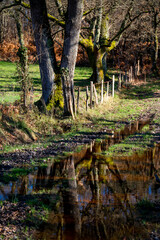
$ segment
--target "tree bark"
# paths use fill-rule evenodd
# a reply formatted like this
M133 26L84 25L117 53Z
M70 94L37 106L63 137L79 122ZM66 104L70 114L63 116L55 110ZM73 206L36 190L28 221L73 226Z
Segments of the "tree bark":
M19 11L17 9L15 12L15 19L17 30L20 47L19 48L17 54L19 58L19 62L17 66L18 74L21 84L22 95L21 96L21 100L23 104L24 108L26 108L29 103L29 92L31 88L31 83L28 76L29 72L28 65L28 53L24 43L24 37L22 28L22 24Z
M74 117L76 111L75 106L74 85L73 80L75 67L78 48L79 39L79 35L81 26L81 22L83 10L83 0L68 0L67 19L66 18L65 33L63 51L61 65L61 74L63 90L64 102L64 115Z
M156 10L154 13L153 19L154 17L153 21L154 37L154 44L152 58L152 71L156 74L158 74L157 64L158 56L159 45L158 36L158 13Z
M33 30L34 32L35 41L38 57L40 70L42 86L42 99L45 105L46 104L47 104L53 91L54 87L54 80L57 69L56 61L54 52L53 43L51 35L50 27L47 15L47 11L46 4L45 0L30 0L31 13Z
M4 31L3 20L4 16L3 15L3 11L0 15L0 44L3 43L4 37Z

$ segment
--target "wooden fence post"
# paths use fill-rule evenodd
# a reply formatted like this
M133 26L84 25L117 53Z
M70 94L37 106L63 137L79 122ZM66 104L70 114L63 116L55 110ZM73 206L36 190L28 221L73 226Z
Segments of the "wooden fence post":
M78 87L77 100L77 114L79 111L79 103L80 91L80 87Z
M107 100L109 96L109 80L107 83Z
M112 96L114 99L114 92L115 80L115 75L113 75L112 82Z
M133 80L133 69L132 65L130 69L131 75L131 83Z
M31 110L33 106L33 102L34 90L32 85L30 92L30 101L29 106L30 110Z
M103 81L102 79L101 86L101 103L103 103Z
M93 81L91 81L90 84L90 107L92 110L93 103L92 105L93 97Z
M118 90L122 89L121 88L121 74L120 72L118 79Z
M138 60L138 62L137 66L138 64L137 69L137 76L141 75L140 74L140 60Z
M126 70L125 72L125 80L126 84L128 82L128 78Z
M131 82L131 72L129 68L128 72L129 82Z
M125 83L124 80L124 76L125 75L121 74L121 80L124 84Z
M97 106L98 104L98 100L96 88L94 84L93 85L93 89L95 96L95 102Z
M86 88L86 112L88 109L88 102L89 96L88 85Z

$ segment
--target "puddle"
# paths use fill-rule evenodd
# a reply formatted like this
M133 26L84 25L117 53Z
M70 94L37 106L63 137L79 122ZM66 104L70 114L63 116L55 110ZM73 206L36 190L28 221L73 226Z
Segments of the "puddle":
M133 206L142 199L155 200L160 199L160 185L155 184L154 174L156 170L160 169L160 145L157 145L153 148L146 151L140 155L136 153L132 156L118 157L113 158L105 156L101 153L110 146L121 141L127 136L141 130L150 121L146 120L132 124L119 133L116 133L105 140L97 143L93 141L89 147L85 145L80 153L75 153L71 156L58 162L49 163L47 167L37 167L34 172L21 177L16 181L10 181L7 185L1 182L0 187L0 200L19 195L30 196L38 194L45 194L51 198L55 203L54 211L51 212L46 223L42 226L41 230L35 232L34 239L62 239L67 240L74 239L118 239L129 239L128 236L137 236L142 229L135 225Z

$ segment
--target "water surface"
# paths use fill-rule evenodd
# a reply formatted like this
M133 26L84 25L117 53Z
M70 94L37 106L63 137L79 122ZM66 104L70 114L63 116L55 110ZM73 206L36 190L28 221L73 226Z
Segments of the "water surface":
M29 196L41 194L45 194L50 200L54 202L54 207L50 214L46 223L42 226L41 230L35 232L34 239L63 239L67 240L72 239L132 239L129 237L138 235L141 231L135 224L135 219L134 208L135 204L143 199L154 201L160 198L160 186L156 184L154 177L154 172L160 169L160 145L157 145L152 148L148 149L141 154L135 153L131 156L125 156L109 157L103 154L107 151L108 147L123 140L127 136L136 132L141 131L142 127L149 121L145 122L137 122L128 126L119 133L112 134L105 140L98 142L93 141L89 146L85 146L80 153L76 153L59 161L52 160L46 167L38 167L31 173L27 175L19 177L18 181L11 181L5 185L1 180L0 191L0 199L3 200L17 195ZM4 171L0 171L2 177Z

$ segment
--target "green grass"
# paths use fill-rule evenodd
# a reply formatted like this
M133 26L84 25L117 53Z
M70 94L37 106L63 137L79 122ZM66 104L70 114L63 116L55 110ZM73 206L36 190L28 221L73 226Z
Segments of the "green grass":
M43 136L50 136L48 137L41 138L41 143L35 143L32 147L49 145L50 142L55 141L59 138L68 139L78 135L80 136L92 132L97 132L107 128L109 130L113 130L117 131L123 129L126 123L132 122L136 120L146 112L155 113L159 98L153 94L160 90L160 82L155 80L152 82L147 82L146 85L134 86L130 86L127 91L122 89L121 93L115 92L115 98L110 97L104 100L104 103L91 109L85 110L85 100L86 96L85 89L84 87L80 93L80 105L79 112L75 122L72 118L65 119L62 117L58 119L55 118L51 120L47 116L36 114L33 120L36 124L34 131L39 133ZM15 76L16 68L16 63L0 62L0 81L2 82L0 95L3 95L3 101L13 101L12 95L16 98L20 91L14 92L9 92L13 95L7 93L10 87L16 86L13 88L16 89L17 84ZM76 88L77 86L83 87L90 84L88 79L90 78L92 72L91 68L85 67L76 67L74 80ZM30 76L33 80L35 99L41 96L41 86L39 70L39 66L35 64L30 66ZM27 129L23 122L16 122L18 128L24 131ZM160 125L160 115L157 110L154 122L155 124ZM124 142L122 148L128 148L130 144ZM112 70L108 73L111 75L116 73ZM57 136L50 134L56 132ZM10 149L5 146L5 151ZM32 123L32 118L30 116L31 121ZM8 95L9 95L9 99L7 99Z
M16 70L16 63L7 62L1 61L0 64L0 102L3 103L12 103L15 101L20 99L20 84L18 81ZM33 84L34 90L35 100L39 98L41 94L41 83L39 70L39 66L36 64L29 66L29 75L32 80L33 80Z
M130 86L130 88L126 90L123 91L124 95L125 93L125 98L132 99L145 99L152 98L154 97L156 92L160 90L160 79L156 80L147 82L144 86L143 84L140 86Z
M89 79L92 73L92 69L88 67L76 67L75 71L74 80L75 87L80 86L78 87L82 87L89 86L90 85L90 81Z
M115 156L113 157L124 156L132 156L135 152L141 154L139 153L143 153L148 147L153 146L153 141L154 135L148 132L148 128L149 127L145 126L141 133L137 133L133 135L131 135L121 142L117 144L115 144L109 147L107 151L103 153L105 155L110 157Z
M0 64L0 102L3 103L12 103L16 100L20 100L20 83L18 82L16 70L16 63L7 62L1 61ZM37 64L33 64L29 66L29 76L32 80L33 81L34 93L34 97L36 101L41 95L41 82L39 69L39 65ZM75 70L75 76L74 78L75 82L75 86L79 86L84 87L82 86L90 85L90 83L88 79L90 78L92 72L91 68L85 67L77 67Z
M13 168L15 169L11 169L10 171L4 173L2 177L1 175L1 181L5 183L6 184L10 182L11 181L15 181L20 177L28 175L32 170L31 169L21 168Z
M16 100L20 100L20 84L18 81L16 70L16 63L7 62L1 61L0 64L0 102L3 103L12 103ZM88 67L76 67L75 71L74 80L75 87L75 91L77 91L77 87L81 87L81 95L80 97L83 102L82 104L85 105L85 101L84 101L86 93L85 94L86 88L82 88L90 85L90 80L89 80L92 73L92 69ZM38 100L40 98L41 94L41 82L39 69L39 65L38 64L34 64L29 66L29 77L32 79L34 91L34 101Z

